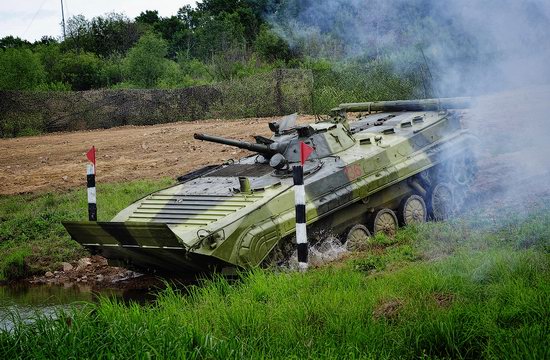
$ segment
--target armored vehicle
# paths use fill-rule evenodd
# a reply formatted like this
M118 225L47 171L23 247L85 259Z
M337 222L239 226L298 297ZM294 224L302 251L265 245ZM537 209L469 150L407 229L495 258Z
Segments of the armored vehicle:
M282 244L292 246L295 229L295 213L292 168L300 162L300 141L315 149L304 165L308 234L313 238L325 229L345 240L367 240L372 233L383 232L392 236L399 226L434 219L443 219L452 215L475 176L475 163L469 151L477 140L461 127L461 119L468 106L468 98L453 98L344 104L333 110L329 116L307 125L296 124L296 115L284 117L281 121L268 124L274 135L270 138L255 135L253 143L195 133L195 139L234 146L252 151L251 155L242 159L205 167L180 177L178 184L151 194L133 203L108 222L68 222L63 224L73 238L94 253L104 256L111 262L144 272L158 271L173 274L256 267L264 263L271 253ZM350 121L352 112L356 121Z

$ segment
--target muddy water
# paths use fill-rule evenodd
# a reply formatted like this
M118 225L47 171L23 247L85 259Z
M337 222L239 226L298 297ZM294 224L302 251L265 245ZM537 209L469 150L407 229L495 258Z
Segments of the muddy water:
M32 322L38 316L44 316L55 318L61 310L78 311L78 308L87 303L97 303L101 297L115 298L124 302L134 302L145 304L153 301L157 292L163 287L161 281L158 286L150 284L142 287L93 289L92 287L84 285L32 285L24 284L0 286L0 330L10 331L17 321Z

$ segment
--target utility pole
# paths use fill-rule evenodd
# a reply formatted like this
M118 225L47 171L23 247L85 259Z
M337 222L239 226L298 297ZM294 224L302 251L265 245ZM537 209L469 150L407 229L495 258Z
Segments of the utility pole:
M65 24L64 11L63 0L61 0L61 4L62 18L63 35L63 39L65 40L66 36L66 29Z

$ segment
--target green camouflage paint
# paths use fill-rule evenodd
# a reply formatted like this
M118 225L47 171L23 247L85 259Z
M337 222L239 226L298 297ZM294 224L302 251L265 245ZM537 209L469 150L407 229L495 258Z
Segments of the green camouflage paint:
M347 122L346 110L369 111L384 110L384 102L346 105L334 110L329 120L276 132L271 139L256 139L261 144L277 151L264 151L228 164L207 169L197 177L191 176L182 183L146 196L122 211L110 222L68 222L64 224L71 237L95 253L102 254L112 262L143 271L159 271L174 274L215 271L227 267L248 268L258 266L279 242L289 240L295 232L294 199L291 171L273 169L268 163L273 154L282 154L288 163L287 169L299 160L299 140L316 149L304 166L308 227L330 228L337 234L358 223L365 223L376 209L385 208L396 209L403 198L416 192L410 180L460 154L476 139L461 127L457 114L444 108L464 107L465 99L439 101L431 99L386 104L399 107L399 112L377 112L362 116L352 123ZM416 111L406 111L407 106Z

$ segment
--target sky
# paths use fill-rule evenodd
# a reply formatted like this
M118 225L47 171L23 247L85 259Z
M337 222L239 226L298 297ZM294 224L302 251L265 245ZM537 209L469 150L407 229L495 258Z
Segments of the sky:
M61 20L61 0L0 0L0 38L10 35L31 41L38 40L45 35L57 38L62 35ZM160 16L168 16L175 15L178 9L189 4L194 6L197 0L159 0L155 1L145 0L63 0L65 11L65 20L74 15L83 14L87 19L110 12L125 13L130 19L138 16L143 10L158 10Z

